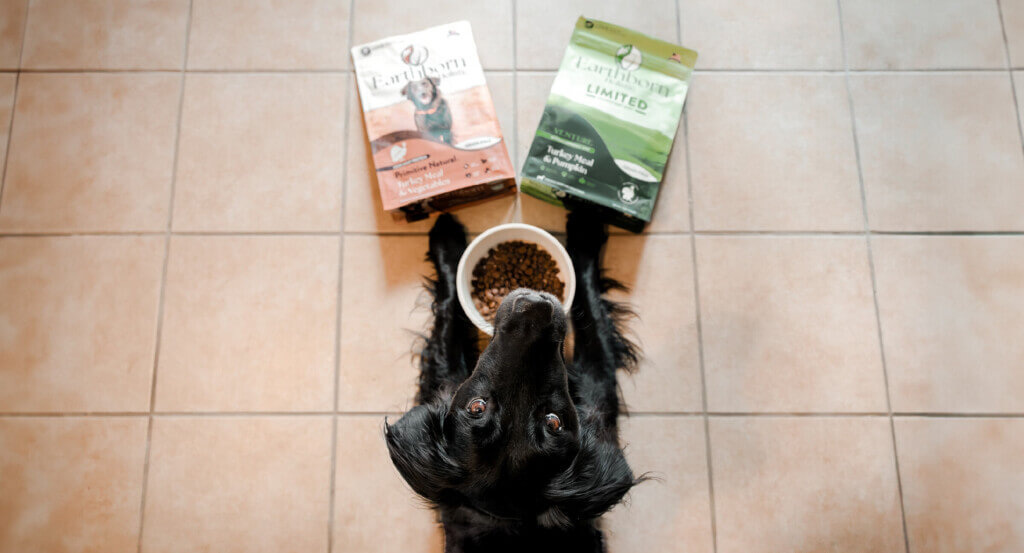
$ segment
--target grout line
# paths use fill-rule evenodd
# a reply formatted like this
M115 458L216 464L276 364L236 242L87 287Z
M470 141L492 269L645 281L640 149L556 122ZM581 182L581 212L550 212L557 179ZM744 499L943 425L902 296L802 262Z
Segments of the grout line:
M334 385L332 409L335 414L332 418L332 433L331 440L329 486L329 505L327 527L327 553L333 553L334 545L334 524L336 505L337 453L339 426L338 416L340 393L340 367L342 320L343 272L344 264L345 228L345 216L348 179L348 170L341 173L340 206L338 235L338 256L336 310ZM344 149L342 153L342 167L348 167L348 159L351 121L353 117L353 106L355 98L350 95L358 95L358 86L354 72L346 80L345 108L343 128ZM349 0L348 20L346 56L350 55L353 46L355 1Z
M863 175L862 162L854 103L850 79L849 61L847 54L843 21L842 0L836 0L840 31L841 48L845 73L845 81L860 194L864 227L863 231L867 255L871 285L873 305L876 323L876 328L885 394L887 414L889 425L900 510L905 553L910 553L909 533L907 528L906 513L893 413L884 338L882 329L875 264L871 239L870 222L866 190Z
M712 552L717 553L718 544L717 531L717 518L714 481L714 466L710 428L710 418L708 410L708 402L707 381L703 340L703 330L698 268L693 195L693 181L688 116L685 104L682 117L684 144L684 158L686 163L688 217L694 292L695 317L698 349L698 363L700 374L702 415L705 443L705 458L709 496L709 509L712 544ZM677 44L683 44L682 24L682 11L681 0L676 0L676 12Z
M688 200L691 254L694 290L694 298L698 353L698 364L700 372L702 413L705 441L705 448L709 495L713 552L717 552L717 520L714 487L712 446L710 433L704 347L703 346L703 332L696 244L696 237L694 231L694 211L692 189L692 174L690 160L690 144L688 124L688 114L684 112L682 116L682 121L684 132Z
M1006 59L1006 69L1009 76L1014 105L1017 116L1017 124L1018 132L1021 142L1022 152L1024 152L1024 127L1021 120L1021 110L1018 99L1015 80L1014 79L1007 33L1004 18L1002 7L1002 0L996 0L996 2L1001 28L1004 46L1004 50Z
M513 128L511 134L512 151L508 154L513 165L514 177L516 181L516 191L513 202L512 211L512 222L523 223L523 195L520 189L520 179L517 168L522 166L523 161L520 157L521 147L519 143L519 95L518 78L519 74L518 63L518 4L516 0L511 0L512 10L512 52L513 62L511 71L513 84L512 95L513 108L512 113Z
M682 120L684 143L684 158L686 163L688 216L694 291L695 318L698 350L698 361L701 385L701 413L705 442L705 458L709 496L709 510L712 545L712 552L717 553L718 542L717 533L717 518L714 485L714 469L710 431L710 418L708 410L708 402L701 308L696 243L696 235L694 217L693 184L688 117L688 112L684 104ZM676 20L677 44L683 44L681 0L676 0Z
M145 417L162 418L228 418L251 417L377 417L403 414L402 410L384 411L324 411L169 411L163 412L133 411L119 411L101 412L91 411L69 412L8 412L0 413L0 418L139 418ZM731 411L687 411L629 411L628 417L696 417L733 418L868 418L889 417L889 412L796 412L774 411L753 412ZM1024 419L1024 412L959 413L945 412L909 412L893 412L892 418L998 419Z
M10 158L10 150L13 139L13 129L16 112L21 73L20 68L23 60L26 38L28 30L28 22L30 11L30 4L26 2L25 14L22 23L22 38L18 58L18 65L19 69L15 73L15 80L11 108L11 116L8 124L7 139L3 166L0 170L0 209L2 209L3 196L6 182L7 169Z
M152 449L151 445L154 423L154 416L158 370L161 348L161 340L170 253L175 191L185 90L186 82L186 74L193 5L193 0L190 0L185 30L185 41L182 65L180 73L181 82L180 84L176 130L172 156L171 178L168 199L168 214L164 233L165 241L164 245L165 253L163 261L158 307L154 354L149 401L148 420L139 513L138 540L137 552L141 553L143 548L145 510Z

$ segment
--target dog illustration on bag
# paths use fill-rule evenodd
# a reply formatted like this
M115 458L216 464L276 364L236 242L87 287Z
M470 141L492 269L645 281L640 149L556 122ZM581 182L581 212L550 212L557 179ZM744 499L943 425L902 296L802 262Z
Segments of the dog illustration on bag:
M452 144L452 135L451 131L452 119L447 101L443 98L438 87L440 81L439 77L429 77L416 81L410 81L400 92L411 101L415 107L414 120L418 131L430 136L443 143Z

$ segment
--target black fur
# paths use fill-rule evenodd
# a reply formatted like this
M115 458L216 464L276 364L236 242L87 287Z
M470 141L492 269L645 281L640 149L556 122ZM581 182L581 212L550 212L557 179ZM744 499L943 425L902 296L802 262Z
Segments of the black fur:
M421 354L417 405L393 425L385 425L386 442L394 464L411 488L437 508L445 531L446 552L600 552L606 550L597 519L616 504L642 479L634 477L618 442L617 419L620 412L616 370L635 368L638 351L623 335L622 324L630 311L606 298L604 293L620 285L602 275L601 253L608 236L601 221L585 213L571 213L567 225L568 249L576 271L577 290L570 314L576 339L572 364L566 365L563 352L568 323L559 302L551 295L519 289L508 296L497 311L495 336L482 353L478 351L476 330L460 308L455 291L456 265L466 246L465 230L451 215L440 215L431 232L428 258L435 267L436 279L428 282L434 319ZM545 424L549 413L559 416L560 429ZM478 414L466 408L478 399L486 401Z

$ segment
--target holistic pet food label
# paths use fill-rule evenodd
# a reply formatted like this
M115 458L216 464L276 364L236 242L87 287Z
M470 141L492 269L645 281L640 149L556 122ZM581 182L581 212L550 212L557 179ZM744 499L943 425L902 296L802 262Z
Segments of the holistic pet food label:
M581 17L578 21L554 83L522 171L521 189L526 193L565 208L587 205L602 210L611 223L639 232L650 219L676 132L697 55L694 51L607 23Z
M428 213L502 194L513 193L515 189L514 172L477 53L469 22L461 21L353 47L351 51L367 134L384 209L410 221L425 217Z

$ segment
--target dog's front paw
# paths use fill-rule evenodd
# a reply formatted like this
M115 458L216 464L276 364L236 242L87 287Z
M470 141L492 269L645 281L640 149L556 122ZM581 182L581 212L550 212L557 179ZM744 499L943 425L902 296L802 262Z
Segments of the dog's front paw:
M597 254L607 241L608 235L606 226L602 218L596 212L584 209L572 211L568 214L566 227L567 235L567 245L570 254L583 253Z
M452 215L448 213L442 213L437 218L429 234L429 246L431 255L436 259L445 259L444 253L461 255L467 243L466 238L466 231L463 225Z

